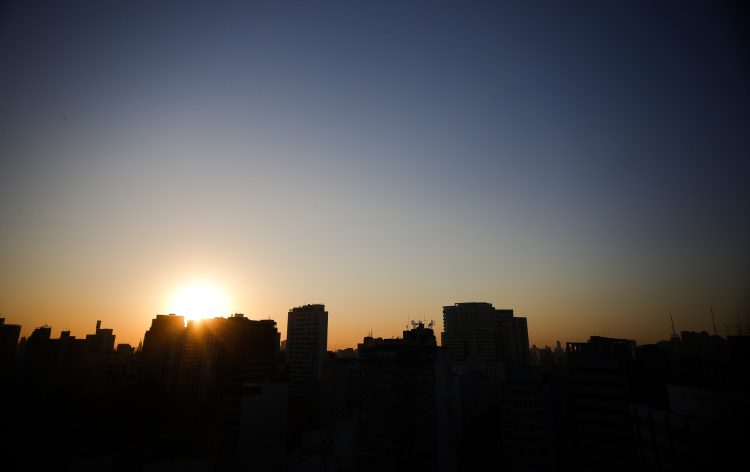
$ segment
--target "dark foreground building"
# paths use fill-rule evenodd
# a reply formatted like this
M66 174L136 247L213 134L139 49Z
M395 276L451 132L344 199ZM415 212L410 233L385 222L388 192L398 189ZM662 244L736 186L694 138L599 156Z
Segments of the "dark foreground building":
M566 343L569 366L569 377L567 393L570 416L569 431L573 440L572 447L572 459L578 471L631 471L635 446L630 421L629 403L632 396L632 370L634 366L636 345L634 340L608 338L592 336L587 343L573 342Z
M403 339L375 339L367 336L358 348L361 376L361 444L364 452L359 461L360 470L376 471L391 470L405 471L424 470L450 471L455 469L455 418L451 403L450 373L445 354L442 349L437 347L433 331L420 322L413 329L403 332Z

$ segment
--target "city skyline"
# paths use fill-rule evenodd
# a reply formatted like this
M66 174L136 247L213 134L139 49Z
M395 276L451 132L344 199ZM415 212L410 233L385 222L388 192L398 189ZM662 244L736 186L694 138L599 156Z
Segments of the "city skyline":
M331 470L354 471L472 470L492 462L502 471L541 470L555 471L650 470L664 465L699 470L740 464L750 403L747 362L750 358L750 336L746 333L724 337L686 330L655 343L639 345L635 340L591 335L587 341L556 343L555 348L529 346L527 318L485 302L463 302L443 307L445 327L440 347L432 323L412 322L399 337L383 338L367 334L355 348L326 352L329 313L322 303L290 308L285 343L275 320L253 320L239 313L227 318L186 319L178 315L156 315L138 347L116 343L113 331L97 319L95 332L78 339L67 331L54 338L49 327L37 327L29 338L19 338L20 327L0 317L0 375L4 384L0 394L16 433L2 443L3 466L12 470L43 469L148 470L154 465L167 470Z
M209 284L222 294L223 312L275 319L285 328L287 309L297 304L324 302L331 312L330 346L351 347L368 331L396 337L409 319L439 320L442 305L474 299L512 308L529 319L530 342L541 346L598 333L652 342L671 333L670 314L679 330L712 332L712 307L720 336L750 317L750 109L747 11L735 2L624 3L484 2L461 5L442 2L303 3L223 2L38 2L5 1L0 13L0 101L0 315L28 329L45 324L83 336L96 319L105 319L123 341L136 343L154 315L178 309L174 295L192 284Z
M274 320L283 334L282 341L286 341L287 323L286 316L290 311L309 306L327 306L327 304L313 302L294 305L286 309L284 314L277 317L255 314L244 311L234 311L225 314L193 318L180 313L170 312L152 314L140 335L134 339L119 337L117 328L112 328L114 320L107 320L106 316L95 319L78 330L73 330L63 323L64 327L43 323L36 325L25 324L2 313L0 317L5 318L7 324L21 325L21 337L28 337L34 329L44 326L51 328L53 337L63 332L82 339L91 331L91 327L96 321L98 330L100 321L104 321L114 332L118 344L123 343L136 346L143 341L148 325L155 316L173 315L184 318L185 327L192 321L200 322L204 320L227 319L237 314L241 314L251 320ZM539 339L534 333L533 329L529 328L528 340L530 345L554 347L556 343L577 342L591 336L620 337L635 340L639 345L652 343L666 339L674 332L705 332L722 336L747 335L749 324L738 315L733 322L722 323L709 309L705 326L690 328L679 324L680 319L671 314L666 319L667 326L662 333L652 333L652 339L639 339L616 330L609 330L605 332L591 331L572 338L554 337L549 341ZM384 338L395 338L402 333L404 327L408 328L414 322L432 323L437 333L442 332L444 311L432 317L411 317L398 326L392 326L382 332L369 328L355 335L351 342L328 342L328 350L333 351L356 347L364 336L374 336ZM464 300L440 307L444 309L466 304L496 305L485 300ZM533 320L520 310L499 305L492 308L501 311L515 312L523 316L533 325ZM327 331L334 330L337 318L334 312L333 323L328 324ZM438 337L438 346L443 344Z
M267 472L452 472L491 469L497 472L629 472L731 470L746 462L750 409L750 3L734 0L627 1L491 0L3 0L0 4L0 376L0 401L6 433L0 443L0 470Z

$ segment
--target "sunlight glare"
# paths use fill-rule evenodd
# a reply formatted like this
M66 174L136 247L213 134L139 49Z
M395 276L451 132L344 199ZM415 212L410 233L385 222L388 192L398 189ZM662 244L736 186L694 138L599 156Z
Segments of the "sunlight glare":
M205 318L220 316L224 316L229 313L229 305L227 297L221 289L215 285L203 282L196 282L182 287L175 292L172 298L169 311L178 315L184 316L186 320L199 320Z

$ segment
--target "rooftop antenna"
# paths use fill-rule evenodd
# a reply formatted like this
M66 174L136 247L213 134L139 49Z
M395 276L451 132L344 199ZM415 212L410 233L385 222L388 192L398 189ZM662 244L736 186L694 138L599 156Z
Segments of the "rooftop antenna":
M712 320L713 325L714 335L718 335L716 326L714 312L712 306L710 309Z
M670 318L672 329L672 333L671 337L674 338L679 338L679 336L677 335L672 315L670 311Z

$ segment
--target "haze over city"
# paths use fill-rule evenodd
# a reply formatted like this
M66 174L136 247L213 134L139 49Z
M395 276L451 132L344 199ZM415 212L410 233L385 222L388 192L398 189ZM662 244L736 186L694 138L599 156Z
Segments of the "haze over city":
M0 101L0 315L23 326L24 337L42 323L83 336L99 318L116 333L118 342L138 343L154 315L191 310L205 301L204 317L241 312L254 319L276 319L283 334L290 307L324 302L330 314L328 348L354 347L369 330L382 337L398 336L409 320L435 320L440 332L443 306L464 301L485 301L527 317L531 343L542 345L600 334L653 342L671 333L670 313L679 329L711 332L711 307L722 335L750 317L750 133L747 17L725 2L578 4L551 2L353 2L140 2L5 2L0 11Z

